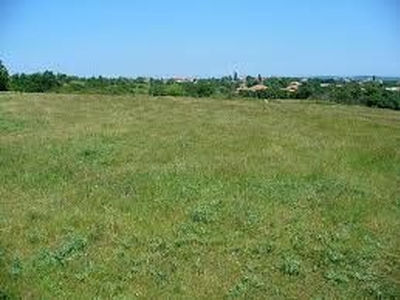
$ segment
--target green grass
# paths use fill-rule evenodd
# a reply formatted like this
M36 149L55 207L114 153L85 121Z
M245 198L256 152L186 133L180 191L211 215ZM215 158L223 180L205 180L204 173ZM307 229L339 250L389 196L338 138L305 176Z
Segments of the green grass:
M301 298L305 299L360 298L395 298L400 296L400 112L359 107L295 102L230 101L203 99L90 96L22 94L2 94L0 98L0 299L27 298L127 298L218 298Z

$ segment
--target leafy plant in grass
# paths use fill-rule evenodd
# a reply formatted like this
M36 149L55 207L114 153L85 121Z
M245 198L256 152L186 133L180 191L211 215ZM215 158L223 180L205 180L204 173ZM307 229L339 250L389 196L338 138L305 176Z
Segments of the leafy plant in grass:
M262 257L269 254L273 252L274 248L274 244L272 242L266 241L267 242L262 242L251 248L250 251L251 254L260 257Z
M230 289L228 293L228 297L237 298L247 297L254 294L261 293L265 290L265 286L263 282L257 276L253 275L251 276L244 276Z
M22 274L23 268L21 260L17 257L15 257L12 262L11 264L10 273L13 277L18 277Z
M87 246L87 242L85 238L77 237L73 237L67 241L54 251L51 251L47 249L43 249L40 253L35 260L35 264L38 267L46 268L50 266L64 266L68 260L75 256L80 254Z
M221 202L219 201L214 201L210 203L205 203L201 204L194 209L192 211L190 215L192 222L199 223L208 224L216 220L217 216L215 215L217 214L220 207Z
M324 278L330 281L332 281L338 284L347 283L349 282L349 279L346 273L338 271L333 270L329 270L324 274Z
M298 276L300 273L301 269L301 265L300 261L292 257L285 257L283 261L280 270L281 268L282 273L291 276Z

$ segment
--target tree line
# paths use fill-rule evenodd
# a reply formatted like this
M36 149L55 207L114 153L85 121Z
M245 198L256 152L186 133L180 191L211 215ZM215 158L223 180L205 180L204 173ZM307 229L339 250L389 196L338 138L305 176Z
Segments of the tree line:
M300 78L277 77L265 78L259 75L254 77L248 76L243 79L239 79L236 72L233 76L193 80L157 79L140 77L136 78L108 78L100 76L87 78L54 73L50 71L30 74L9 74L4 64L0 62L0 91L32 92L41 93L49 92L58 93L83 93L121 95L127 94L134 95L168 96L207 97L230 99L239 97L265 99L315 99L346 104L353 104L400 110L400 91L387 90L387 86L395 86L397 82L384 82L373 80L369 82L347 81L340 79L329 79L312 78L302 82ZM293 82L297 83L296 89L287 88ZM258 89L251 89L256 86L262 87Z

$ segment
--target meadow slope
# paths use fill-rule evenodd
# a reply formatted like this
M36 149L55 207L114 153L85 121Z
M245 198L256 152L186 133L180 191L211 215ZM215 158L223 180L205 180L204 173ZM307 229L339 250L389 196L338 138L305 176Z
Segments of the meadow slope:
M92 95L10 94L0 94L0 298L132 298L247 298L395 298L400 296L400 112L359 107L280 101L266 104L262 101L98 96Z

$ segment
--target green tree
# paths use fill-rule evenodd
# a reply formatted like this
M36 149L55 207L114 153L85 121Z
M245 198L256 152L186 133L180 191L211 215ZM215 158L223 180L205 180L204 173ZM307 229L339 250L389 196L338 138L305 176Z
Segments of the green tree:
M251 87L257 85L258 83L258 79L254 77L250 76L246 76L246 85L247 87Z
M295 98L300 99L307 99L312 96L312 90L310 85L306 83L300 86L295 95Z
M0 59L0 91L4 91L8 90L9 84L9 74L6 67L4 66L2 61Z
M233 78L234 83L235 82L239 81L238 74L235 70Z
M185 92L183 87L181 84L177 83L173 83L171 84L167 84L165 87L165 94L171 96L175 96L175 97L179 96L183 96Z
M153 96L164 96L166 95L166 91L164 82L161 80L152 79L150 82L149 94Z
M212 83L206 80L200 80L196 85L197 98L198 97L209 97L214 93L214 89Z

